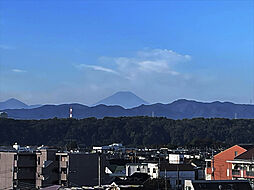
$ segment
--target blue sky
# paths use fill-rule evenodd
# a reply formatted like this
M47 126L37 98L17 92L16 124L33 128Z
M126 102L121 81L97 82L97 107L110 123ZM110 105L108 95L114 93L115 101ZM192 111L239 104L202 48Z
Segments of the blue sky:
M217 1L182 1L86 1L70 0L22 1L2 0L0 6L0 102L13 96L29 104L64 103L77 102L89 105L118 91L131 91L147 101L152 103L157 102L168 103L181 98L192 99L202 101L230 101L238 103L249 103L252 98L254 102L254 2L246 0L240 1L233 0Z

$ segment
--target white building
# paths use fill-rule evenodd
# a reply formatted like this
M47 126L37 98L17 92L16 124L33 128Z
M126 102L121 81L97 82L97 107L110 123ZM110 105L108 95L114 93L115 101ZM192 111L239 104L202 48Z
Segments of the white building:
M131 164L126 164L126 176L130 176L135 173L147 173L152 178L158 178L159 176L159 168L157 163L129 163Z
M169 154L168 159L170 164L183 164L184 159L184 155L182 154Z
M113 144L105 146L94 146L93 149L95 152L99 152L103 153L101 152L117 151L125 152L125 148L122 144L118 143L113 143Z

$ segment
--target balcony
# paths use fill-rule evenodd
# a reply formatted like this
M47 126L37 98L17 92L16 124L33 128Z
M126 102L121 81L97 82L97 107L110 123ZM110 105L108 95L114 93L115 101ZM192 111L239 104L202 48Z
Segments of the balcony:
M60 161L60 167L63 168L67 168L68 166L68 162L66 161Z
M246 171L246 176L250 177L254 177L254 171Z
M61 173L60 175L60 179L63 180L67 180L67 174Z
M240 170L232 170L232 176L240 176Z

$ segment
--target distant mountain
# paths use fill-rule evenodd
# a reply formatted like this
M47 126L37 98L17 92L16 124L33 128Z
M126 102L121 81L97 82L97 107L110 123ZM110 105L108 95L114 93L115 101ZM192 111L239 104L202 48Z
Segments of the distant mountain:
M104 105L117 105L126 108L131 108L139 106L143 104L149 104L149 103L145 101L133 93L128 91L120 91L96 103L95 105L103 104Z
M100 118L107 117L134 116L148 116L165 117L174 119L195 118L199 117L210 118L227 118L231 119L237 117L237 118L254 119L254 105L236 104L229 102L218 102L206 103L189 100L180 99L169 104L160 104L160 103L149 105L142 105L134 108L126 109L120 106L115 106L99 105L92 107L85 106L80 104L46 105L32 109L8 109L2 110L6 112L10 118L23 119L46 119L55 117L62 118L67 118L69 115L69 108L72 107L73 109L73 117L78 119L92 117Z
M10 98L12 99L9 99L3 102L0 102L0 109L17 109L26 108L29 106L24 103L14 98Z
M0 102L0 110L9 109L30 109L42 106L40 105L28 105L14 98L11 98L3 102Z

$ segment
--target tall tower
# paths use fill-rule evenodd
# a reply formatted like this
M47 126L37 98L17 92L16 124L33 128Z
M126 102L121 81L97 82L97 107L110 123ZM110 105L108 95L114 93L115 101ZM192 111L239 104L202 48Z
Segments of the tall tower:
M69 114L69 118L72 118L72 107L70 107Z

